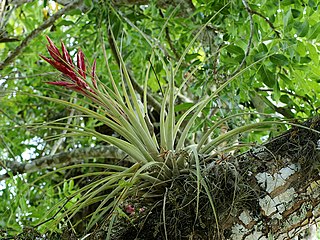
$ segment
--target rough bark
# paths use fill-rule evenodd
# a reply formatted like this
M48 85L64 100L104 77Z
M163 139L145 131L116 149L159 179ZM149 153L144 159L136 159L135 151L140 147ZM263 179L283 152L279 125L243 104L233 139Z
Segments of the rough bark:
M263 240L306 239L306 231L318 221L320 213L320 177L319 173L320 153L320 118L315 118L300 125L296 125L290 130L272 140L241 155L234 157L215 158L211 157L207 158L200 156L204 160L201 164L201 187L196 186L196 179L187 175L179 175L166 189L164 196L160 197L158 208L155 206L149 216L145 219L140 219L134 227L127 230L117 239L195 239L218 240ZM199 202L195 201L199 187ZM140 230L140 222L145 222Z
M267 143L250 151L245 154L234 159L232 163L236 166L240 178L239 182L246 183L249 188L252 195L246 197L246 201L239 206L236 201L240 201L241 196L235 196L234 207L229 216L224 218L220 226L223 233L222 239L293 239L301 234L311 225L317 222L320 214L320 178L318 169L320 161L320 135L318 131L320 130L320 122L319 117L309 121L303 125L308 128L294 127L289 131Z

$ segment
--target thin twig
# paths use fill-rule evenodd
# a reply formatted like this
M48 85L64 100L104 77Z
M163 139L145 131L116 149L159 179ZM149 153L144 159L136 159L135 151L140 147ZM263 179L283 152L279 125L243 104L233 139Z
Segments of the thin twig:
M252 43L252 40L254 32L254 23L252 15L252 11L248 4L249 3L245 0L242 0L242 2L245 8L248 13L250 22L250 34L245 55L242 60L242 61L239 66L230 76L231 77L235 76L241 69L244 66L246 59L248 56L249 55Z
M55 154L64 141L65 141L66 137L62 137L58 139L53 146L50 153L51 156ZM72 120L73 120L74 112L75 114L75 110L73 107L70 112L69 118L68 118L65 129L63 130L61 135L64 136L69 131L68 129L70 125ZM76 103L76 99L75 97L74 104Z
M253 11L250 7L250 10L251 14L257 15L258 16L265 20L273 31L274 31L278 38L280 38L280 34L279 31L276 30L272 22L266 17L260 13L254 10Z
M155 76L160 89L162 94L162 96L164 96L164 92L161 86L160 81L157 75L152 63L151 62L149 58L148 60Z
M312 104L309 98L308 100L308 97L299 95L291 92L287 90L280 90L281 93L285 93L292 96L299 98L306 102L312 107L314 106ZM265 89L257 88L254 90L259 91L270 92L274 92L274 89Z
M12 51L4 61L0 63L0 70L1 70L12 62L28 45L30 41L36 37L37 35L47 28L51 26L54 22L68 11L75 8L82 3L82 0L78 0L74 1L71 1L71 3L53 15L44 22L39 27L35 29L28 35L26 37L21 43L21 44Z
M58 208L60 208L53 216L38 224L33 227L36 228L37 228L42 225L54 219L62 210L66 205L72 198L68 198L65 202L61 207Z
M257 97L262 101L269 107L274 111L281 114L282 115L286 118L289 119L293 119L294 117L294 115L289 108L281 107L279 107L272 103L267 97L257 94Z
M165 30L165 36L169 44L170 48L174 54L176 58L176 59L180 59L181 56L180 55L176 49L175 48L170 36L169 28L166 25ZM165 18L165 17L161 9L159 9L160 16L163 18Z
M10 147L7 143L7 140L6 142L2 134L0 135L0 139L3 143L8 152L14 160L15 158L16 160L16 156Z
M124 13L123 13L118 9L116 9L116 13L126 22L134 29L139 32L151 47L155 47L161 50L161 51L165 56L166 57L170 59L171 58L172 58L169 54L164 46L158 41L154 39L150 36L141 31L135 24L126 17ZM115 9L115 8L111 4L109 5Z

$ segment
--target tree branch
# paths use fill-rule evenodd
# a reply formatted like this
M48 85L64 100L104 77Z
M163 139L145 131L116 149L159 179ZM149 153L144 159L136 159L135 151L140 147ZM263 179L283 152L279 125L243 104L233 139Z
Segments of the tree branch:
M54 155L42 157L33 160L27 163L21 163L14 161L7 160L1 161L2 163L0 166L4 165L6 170L11 172L11 174L15 175L23 173L29 173L38 171L44 169L61 165L66 165L72 163L78 162L84 159L99 158L118 159L122 159L126 157L125 153L116 147L109 145L105 146L101 146L92 148L82 148L73 150L69 152L64 152L58 153ZM7 173L0 176L0 181L8 178L11 176Z
M256 93L258 92L254 91L256 95L257 98L260 99L260 100L274 111L281 114L282 115L286 118L288 119L292 119L294 118L294 114L292 113L290 109L283 107L279 107L274 105L271 101L267 99L267 97L261 95ZM255 105L256 109L257 107L257 105L256 107L255 102L252 103Z
M235 211L239 210L236 214L232 211L225 219L221 220L222 224L221 229L232 233L228 239L267 239L269 235L276 239L294 239L312 223L318 221L320 217L318 209L320 205L319 190L319 173L318 166L320 158L319 147L319 136L320 125L319 116L307 121L301 125L296 125L290 130L259 147L253 149L238 157L234 163L240 171L236 174L237 188L242 181L251 186L247 188L247 200L242 199L238 199L238 204L244 204L249 207L242 209L234 207ZM233 193L236 197L245 196L240 193ZM237 202L232 202L232 207L237 206ZM230 161L226 164L232 164Z
M310 106L311 107L313 108L313 106L309 98L308 97L299 95L294 93L287 90L280 90L281 93L285 93L294 97L300 98L302 100L308 103ZM275 91L272 89L268 89L256 88L255 91L271 92Z
M276 34L278 38L280 38L280 34L275 28L272 22L266 17L260 13L254 10L253 11L250 7L250 11L253 15L254 14L260 17L266 21L270 27Z
M27 46L31 40L35 38L38 34L47 28L51 26L54 22L68 11L75 8L81 4L83 0L77 0L75 1L71 1L71 3L62 9L60 10L49 18L41 25L37 28L35 29L28 35L26 37L16 49L11 52L4 61L0 63L0 70L1 70L12 62Z

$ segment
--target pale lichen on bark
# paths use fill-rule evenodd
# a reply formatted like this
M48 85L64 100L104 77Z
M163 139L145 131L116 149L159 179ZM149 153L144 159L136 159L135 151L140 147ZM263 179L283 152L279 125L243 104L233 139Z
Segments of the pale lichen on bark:
M297 239L305 236L303 232L318 221L320 213L320 179L318 167L320 160L319 150L315 147L320 134L317 132L320 128L319 120L313 120L303 123L307 128L311 125L315 131L311 129L295 127L289 131L280 136L261 147L257 148L238 159L241 165L239 170L241 173L241 166L243 166L247 180L250 185L255 191L258 197L248 208L240 210L230 221L230 225L226 224L225 227L231 228L231 234L222 239L243 239L247 240L252 239Z

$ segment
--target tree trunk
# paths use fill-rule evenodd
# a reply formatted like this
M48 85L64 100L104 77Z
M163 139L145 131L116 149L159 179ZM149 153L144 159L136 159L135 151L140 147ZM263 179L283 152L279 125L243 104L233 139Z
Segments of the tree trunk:
M320 154L320 135L318 131L320 130L320 118L315 118L303 124L304 128L300 127L294 127L287 132L265 144L246 153L233 160L233 163L237 168L240 183L247 183L246 187L249 187L251 193L255 193L250 198L246 197L247 202L239 205L237 202L242 200L243 196L234 196L233 207L230 215L224 218L220 225L222 235L221 239L275 239L279 240L284 239L294 239L302 236L311 225L315 224L320 214L319 208L320 206L320 180L319 172ZM240 189L234 192L245 192Z

